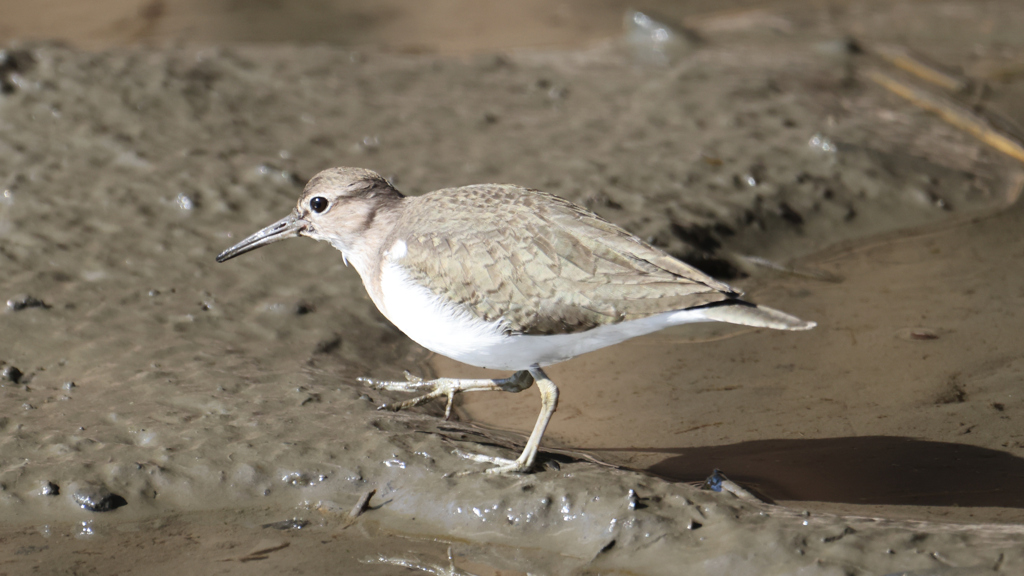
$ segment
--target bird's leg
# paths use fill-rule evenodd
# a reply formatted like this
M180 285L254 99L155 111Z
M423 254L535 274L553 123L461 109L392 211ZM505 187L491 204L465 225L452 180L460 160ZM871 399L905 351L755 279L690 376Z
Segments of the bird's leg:
M532 370L520 370L509 378L499 379L463 379L441 378L426 381L406 372L406 382L392 381L379 381L366 378L358 379L373 389L402 392L417 392L428 391L427 393L412 399L393 404L383 404L378 408L396 411L417 406L437 398L446 397L445 419L449 420L455 394L474 391L503 391L516 393L527 389L533 384L534 378L531 374Z
M542 403L541 411L526 445L520 456L515 460L510 460L479 455L462 453L463 456L478 462L485 462L497 464L497 466L484 471L490 474L521 473L531 469L535 461L540 442L548 424L557 407L558 397L558 389L538 365L534 365L529 369L529 373L536 382L541 395Z

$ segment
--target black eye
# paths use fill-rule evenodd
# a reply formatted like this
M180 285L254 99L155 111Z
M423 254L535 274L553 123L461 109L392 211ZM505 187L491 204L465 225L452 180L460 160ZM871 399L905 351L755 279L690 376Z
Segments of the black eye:
M326 210L329 204L328 200L322 197L317 197L311 198L310 203L310 207L313 211L317 213L321 213Z

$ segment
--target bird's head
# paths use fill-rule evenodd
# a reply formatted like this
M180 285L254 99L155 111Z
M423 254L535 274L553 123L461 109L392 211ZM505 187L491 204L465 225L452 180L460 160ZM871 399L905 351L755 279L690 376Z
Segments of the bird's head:
M222 262L258 248L288 238L305 236L318 240L328 241L348 257L356 252L382 209L393 204L403 196L376 172L361 168L339 167L322 171L313 177L306 185L296 207L291 214L251 235L217 256L217 261Z

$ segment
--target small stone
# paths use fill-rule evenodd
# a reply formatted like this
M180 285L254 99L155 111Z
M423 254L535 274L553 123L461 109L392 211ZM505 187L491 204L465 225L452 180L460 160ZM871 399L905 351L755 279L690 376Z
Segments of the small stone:
M72 381L68 381L63 384L62 388L65 390L72 390L72 389L77 387L77 385Z
M8 300L7 305L10 310L15 312L23 310L27 308L34 308L38 307L46 309L52 307L41 300L29 295L20 295Z
M23 374L18 368L9 365L3 368L2 372L0 372L0 379L6 380L14 383L18 383L22 379Z
M48 481L42 482L40 487L39 494L45 496L55 496L60 494L60 490L58 485Z
M82 484L74 487L71 497L74 502L83 509L95 512L106 512L127 505L127 501L122 497L112 493L106 488L102 486L90 484Z

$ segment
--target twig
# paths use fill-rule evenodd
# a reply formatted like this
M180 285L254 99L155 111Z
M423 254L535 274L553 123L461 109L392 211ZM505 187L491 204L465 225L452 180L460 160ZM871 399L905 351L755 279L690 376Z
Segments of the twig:
M890 91L906 99L916 106L935 114L948 123L974 136L995 149L1024 163L1024 146L1013 138L994 129L987 120L941 97L900 81L876 69L870 68L865 71L865 75L871 80Z
M351 526L362 513L368 508L368 504L372 496L376 493L376 489L371 489L360 497L355 504L349 514L347 522L342 528L343 529Z

